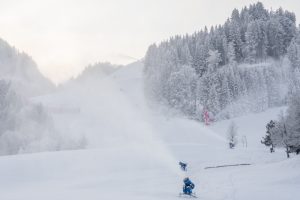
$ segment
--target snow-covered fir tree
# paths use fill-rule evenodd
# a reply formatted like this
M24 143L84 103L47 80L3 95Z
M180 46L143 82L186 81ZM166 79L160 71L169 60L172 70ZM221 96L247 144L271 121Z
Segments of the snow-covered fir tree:
M272 130L275 126L275 123L272 119L266 126L267 131L266 132L266 136L264 137L263 138L261 142L263 144L268 147L270 147L270 152L273 153L274 151L274 145L271 137L272 131Z
M283 112L279 115L278 119L271 124L272 126L267 125L268 131L263 143L268 146L271 142L271 146L280 148L281 147L285 148L286 153L288 158L290 157L290 153L295 153L300 154L300 93L298 90L297 93L293 95L289 102L289 106L285 115Z
M271 134L271 139L273 142L274 146L280 148L280 147L285 148L285 151L288 159L290 156L290 147L289 143L290 139L290 133L288 130L288 125L286 119L286 117L283 112L279 115L277 122L276 120L275 123L275 127L270 130Z
M230 149L231 147L231 149L235 147L237 145L238 139L237 127L235 123L236 122L231 122L228 128L227 133L227 138L229 146Z
M288 139L287 144L289 147L290 152L296 152L298 155L300 152L300 91L298 91L291 99L289 105L289 107L287 111L287 115L286 119L287 123Z

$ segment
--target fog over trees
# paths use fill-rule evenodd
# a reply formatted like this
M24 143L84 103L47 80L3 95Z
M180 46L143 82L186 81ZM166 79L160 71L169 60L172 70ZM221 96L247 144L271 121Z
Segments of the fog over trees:
M40 95L44 95L54 91L55 87L51 82L40 73L35 62L25 53L20 52L0 38L0 155L45 151L53 151L65 149L75 149L84 147L85 143L84 139L77 139L64 137L62 133L58 130L56 128L51 114L45 106L34 101L34 98Z

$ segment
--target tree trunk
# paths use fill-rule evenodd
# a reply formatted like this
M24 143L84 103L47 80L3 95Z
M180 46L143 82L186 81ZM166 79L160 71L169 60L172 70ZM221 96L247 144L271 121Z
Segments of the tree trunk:
M290 158L290 153L289 155L290 151L289 153L289 147L287 145L286 148L287 158Z
M271 146L270 151L271 153L275 152L274 147L274 145L272 143Z

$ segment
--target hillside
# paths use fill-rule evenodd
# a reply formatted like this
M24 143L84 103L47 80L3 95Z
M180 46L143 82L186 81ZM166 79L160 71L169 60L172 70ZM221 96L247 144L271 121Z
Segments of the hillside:
M45 95L55 91L56 89L55 85L41 74L35 62L26 53L20 52L15 48L11 46L6 42L0 38L0 116L1 120L0 127L0 155L9 155L23 153L28 153L44 151L54 151L64 149L72 149L83 148L84 144L84 138L63 138L62 133L56 128L56 124L53 123L53 117L47 108L38 102L34 101L34 99Z
M196 197L203 200L299 200L300 183L300 27L296 27L296 14L282 8L267 10L260 1L238 10L234 9L231 15L222 25L206 27L190 35L174 36L160 43L149 46L145 57L133 63L122 66L101 62L87 66L80 75L56 87L40 73L33 59L0 39L0 200L100 200L170 200ZM98 39L114 35L120 46L125 45L117 38L126 39L127 22L121 27L115 27L114 18L107 21L104 13L98 18L97 12L86 13L85 2L79 8L61 9L64 16L71 10L75 13L71 21L77 23L71 24L63 16L57 15L60 23L53 23L62 29L67 27L71 34L59 34L50 24L52 17L45 21L50 35L53 30L60 39L53 37L53 41L62 45L57 60L67 55L62 53L65 45L75 49L71 59L82 60L87 55L102 54L91 46L100 47L116 57L130 57L130 52L122 53L120 48L110 52L106 45L116 46L108 41L98 45L95 35ZM125 2L110 13L123 16L129 14L136 19L135 12L126 13ZM126 42L134 53L141 38L136 37L133 42L128 38ZM191 187L186 183L187 177L195 184L192 193L185 192L183 187ZM79 27L84 20L81 14L87 14L94 19L89 20L84 29ZM134 24L138 28L147 21L143 16ZM108 30L101 25L100 18L112 26ZM65 35L77 41L71 44L63 39ZM87 52L76 51L77 47L90 47ZM186 163L188 170L182 170L181 162ZM158 2L154 2L152 10L157 8ZM153 28L146 23L146 31ZM83 41L79 35L87 37ZM46 8L52 7L45 3ZM92 7L97 4L88 4Z
M272 154L260 143L260 139L265 133L265 123L276 116L281 108L273 109L263 113L255 114L233 119L238 124L239 136L246 135L249 147L245 148L240 143L236 149L229 149L225 137L226 130L230 121L221 121L207 127L201 123L180 117L167 118L159 113L149 110L143 97L142 65L137 63L121 69L105 79L99 80L99 84L75 89L69 92L56 94L52 99L47 97L38 99L45 104L55 104L55 98L59 102L71 102L67 99L73 99L72 104L80 107L80 113L57 113L54 117L65 129L65 137L78 134L85 134L88 142L88 149L84 150L37 153L31 154L0 157L0 192L2 198L14 200L21 199L75 199L178 199L178 194L181 190L183 176L188 176L196 183L195 193L202 199L262 199L271 198L275 200L295 200L299 198L298 193L300 173L298 169L300 164L299 156L286 160L284 152L279 150ZM231 167L205 170L204 167L239 163L250 163L250 166ZM178 161L188 162L188 174L179 171ZM256 126L249 126L250 120Z
M213 120L222 120L242 115L246 113L261 112L267 109L286 105L291 93L295 93L295 88L299 88L300 54L300 33L296 25L296 14L281 8L274 10L267 10L260 1L238 10L234 8L230 17L221 25L212 26L210 30L206 27L191 34L173 36L158 44L153 44L149 47L145 57L145 89L147 97L160 104L180 112L186 116L198 120L203 120L201 114L207 111Z
M96 64L89 65L74 79L71 81L78 84L83 84L86 82L99 79L104 78L109 75L113 73L122 67L122 66L110 64L111 63L94 63Z
M15 48L11 46L4 40L0 39L0 79L4 80L9 81L12 85L17 91L18 93L28 97L44 94L54 89L54 85L47 78L42 75L38 69L37 65L30 56L23 52L20 52Z

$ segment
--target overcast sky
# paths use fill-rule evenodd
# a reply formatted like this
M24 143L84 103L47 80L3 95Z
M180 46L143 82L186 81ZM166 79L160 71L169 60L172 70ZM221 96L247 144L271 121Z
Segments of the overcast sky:
M234 7L239 9L257 1L251 0L0 0L0 37L19 49L31 55L38 65L42 73L55 82L60 82L78 74L86 65L99 61L107 61L118 64L127 64L144 56L148 46L152 43L161 41L173 35L189 33L202 29L205 25L209 26L219 24L223 24L230 15ZM276 9L281 6L298 14L300 13L300 2L296 0L262 0L266 8Z

